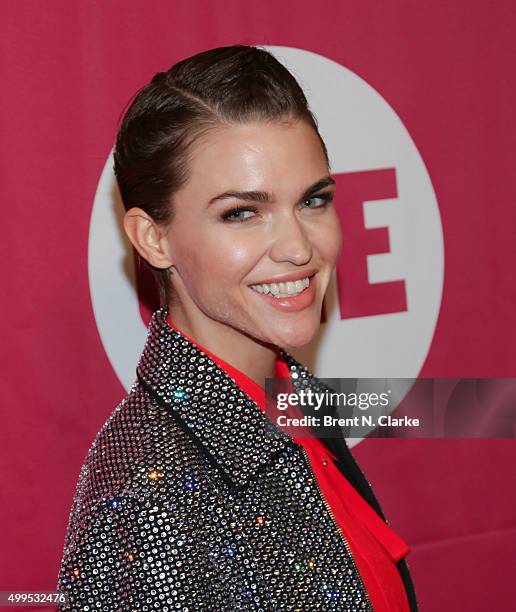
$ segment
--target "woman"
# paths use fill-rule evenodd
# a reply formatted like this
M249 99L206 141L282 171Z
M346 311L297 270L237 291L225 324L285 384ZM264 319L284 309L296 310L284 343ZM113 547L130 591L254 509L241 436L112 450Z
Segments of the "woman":
M57 589L70 599L61 609L86 610L416 610L415 594L404 558L409 548L387 525L369 484L357 466L342 436L326 438L319 432L294 436L281 429L265 412L265 378L284 378L292 391L328 389L287 352L310 342L320 326L322 301L341 248L340 225L332 202L335 184L329 173L328 155L303 92L292 75L270 53L256 47L234 46L209 50L180 62L139 91L125 115L116 138L114 168L126 212L123 227L139 255L154 269L163 306L154 313L134 386L97 435L82 468L72 509Z

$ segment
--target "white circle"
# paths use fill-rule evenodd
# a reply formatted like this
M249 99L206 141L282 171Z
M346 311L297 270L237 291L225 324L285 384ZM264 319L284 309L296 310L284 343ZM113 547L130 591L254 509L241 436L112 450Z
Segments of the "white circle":
M111 152L104 167L95 195L93 209L90 221L88 263L90 291L94 315L101 340L107 355L114 370L125 389L129 391L136 378L136 366L145 343L147 330L140 315L132 246L123 229L122 220L125 213L113 171L113 157Z
M279 46L267 46L267 50L274 54L297 78L318 121L320 132L329 152L332 174L395 168L398 197L394 200L367 202L363 207L366 228L388 227L391 252L367 256L369 283L404 280L408 311L341 320L337 303L336 278L334 273L325 299L327 318L311 345L291 353L321 378L416 378L427 355L433 336L441 302L444 274L444 252L442 228L437 200L427 170L414 142L398 115L378 92L353 72L334 61L306 50ZM132 251L121 226L123 210L112 169L113 163L111 152L102 173L95 197L90 225L88 262L91 298L101 340L116 374L127 391L134 384L136 366L146 339L146 328L141 319L135 285ZM360 440L350 439L350 447Z

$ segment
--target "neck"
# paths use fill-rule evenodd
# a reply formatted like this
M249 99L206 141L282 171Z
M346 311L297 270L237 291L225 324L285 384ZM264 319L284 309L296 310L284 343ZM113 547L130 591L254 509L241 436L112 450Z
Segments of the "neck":
M263 388L266 378L273 378L275 374L275 363L278 356L278 348L273 345L261 342L244 333L228 325L207 317L199 311L187 311L178 303L169 306L170 319L174 326L201 346L221 359L227 362L248 376Z

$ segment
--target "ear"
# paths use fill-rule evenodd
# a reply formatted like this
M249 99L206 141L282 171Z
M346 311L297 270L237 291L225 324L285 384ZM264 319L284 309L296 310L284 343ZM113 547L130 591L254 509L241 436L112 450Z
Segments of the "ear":
M151 265L156 268L165 269L171 266L173 262L170 260L164 226L158 224L142 209L134 206L125 213L123 221L124 229L129 239L139 254Z

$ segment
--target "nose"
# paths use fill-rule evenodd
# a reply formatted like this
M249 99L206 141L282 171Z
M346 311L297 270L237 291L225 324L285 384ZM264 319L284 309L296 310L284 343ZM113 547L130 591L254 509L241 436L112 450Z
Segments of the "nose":
M287 214L278 219L274 231L274 238L272 246L269 252L269 256L273 261L280 262L288 261L296 265L303 265L311 260L313 251L311 242L305 228L300 220L293 214Z

